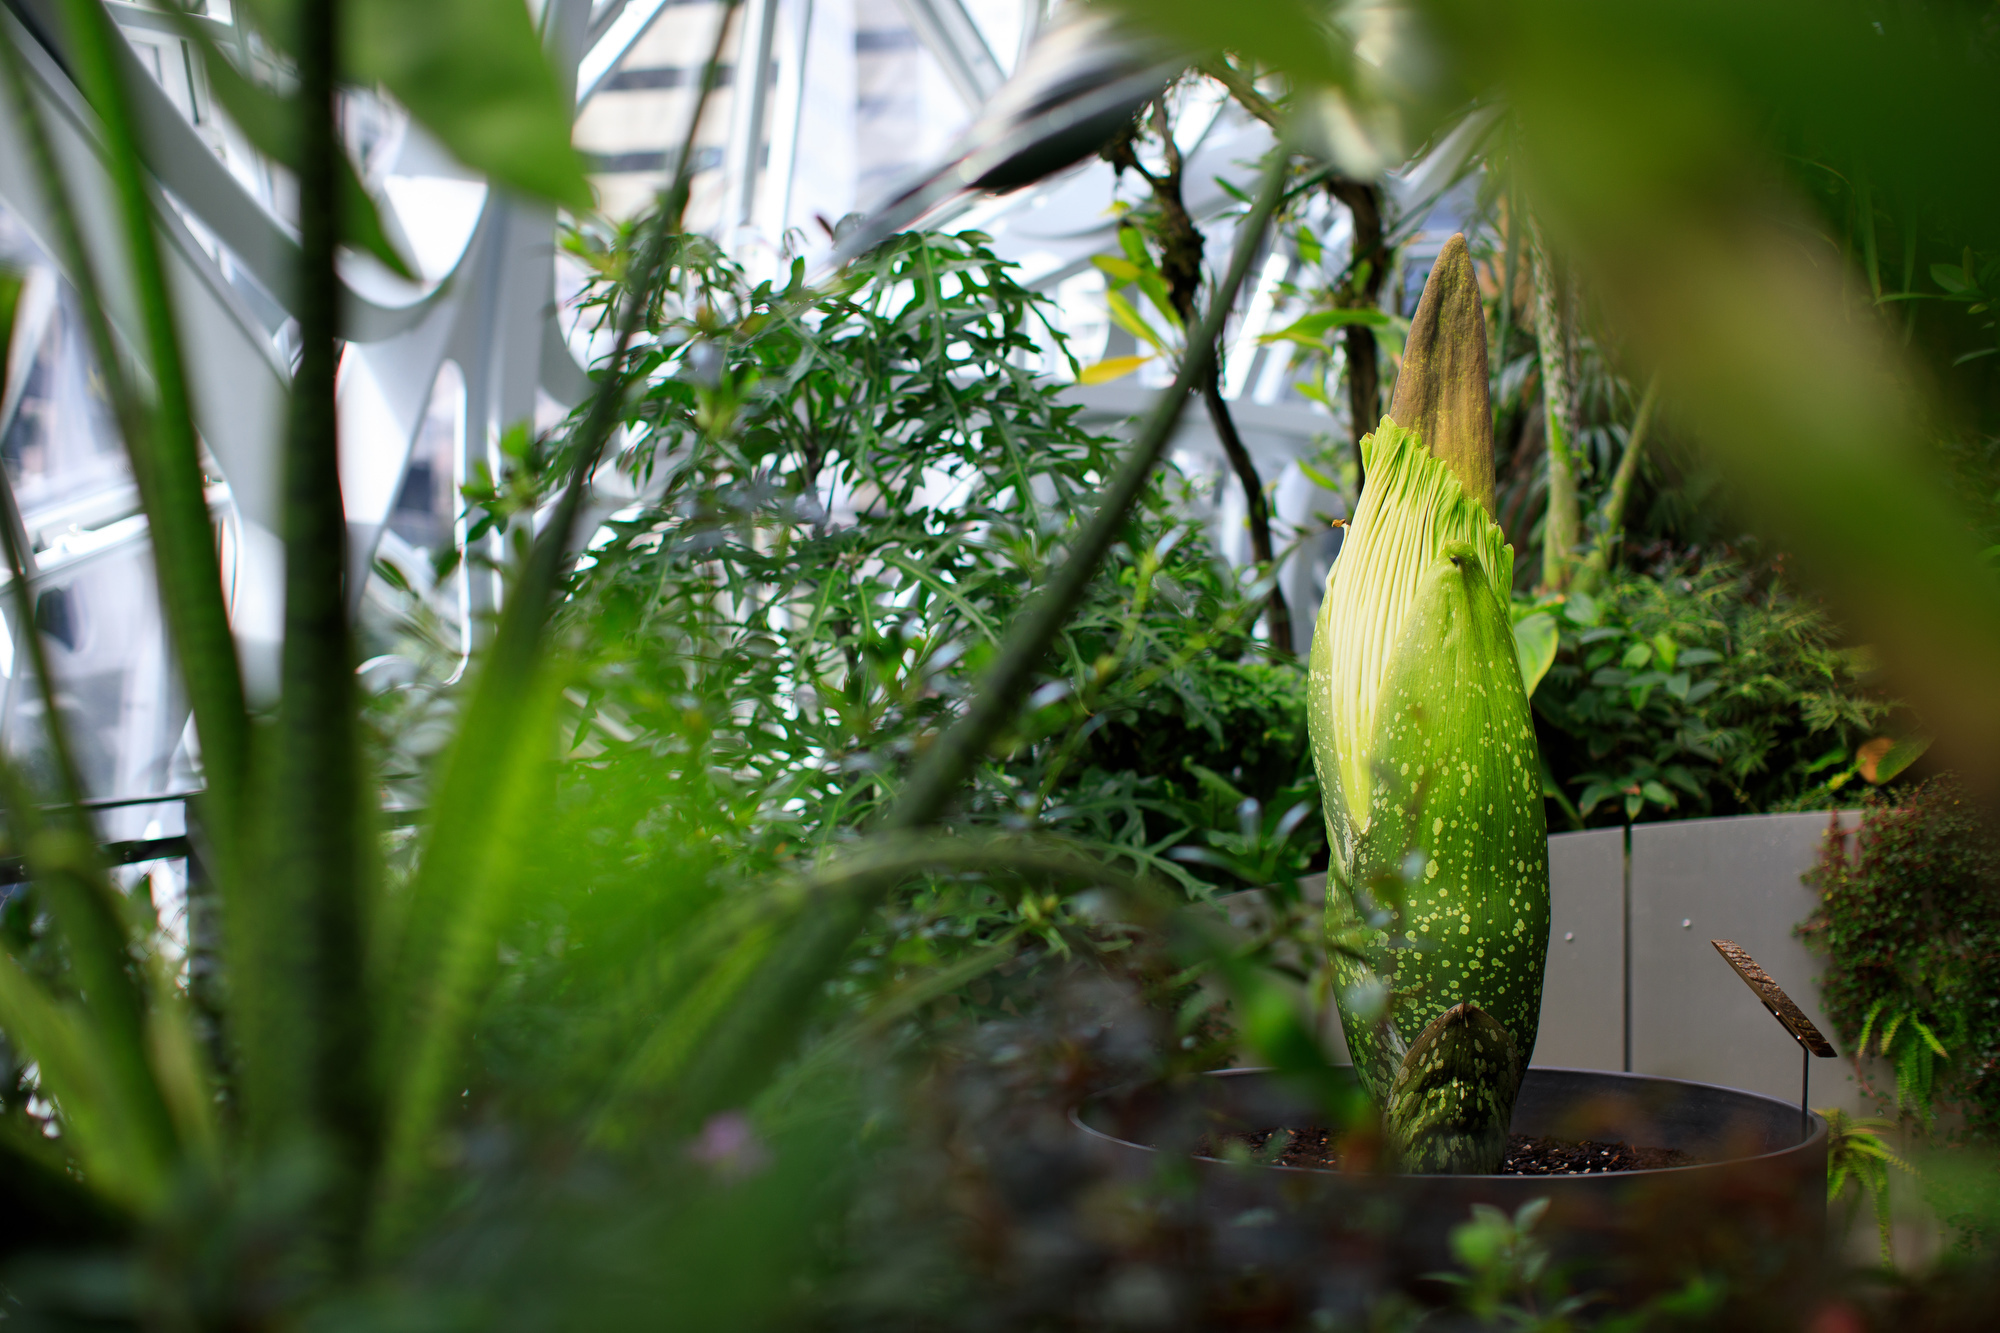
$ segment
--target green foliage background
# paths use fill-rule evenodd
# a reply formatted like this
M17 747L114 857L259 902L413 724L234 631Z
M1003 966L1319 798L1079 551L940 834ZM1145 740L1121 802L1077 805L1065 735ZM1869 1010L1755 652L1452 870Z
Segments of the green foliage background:
M1094 503L1096 486L1111 464L1110 441L1083 429L1036 366L1061 340L1044 325L1041 305L973 235L901 237L845 272L834 291L752 282L701 239L688 240L684 281L648 319L647 387L629 415L623 466L641 498L615 513L571 585L563 620L585 652L577 738L589 743L567 780L626 789L632 775L676 793L661 815L757 864L810 855L870 822L898 790L918 739L949 717L1029 594ZM1169 472L1136 508L1119 545L1045 663L1029 711L957 807L958 825L1053 832L1196 891L1261 882L1304 867L1318 850L1303 739L1303 673L1288 661L1264 661L1250 638L1255 592L1219 563L1198 526L1179 517ZM614 241L579 234L575 249L614 273Z
M1829 963L1820 983L1823 1002L1847 1048L1885 1057L1895 1073L1895 1087L1877 1090L1896 1112L1927 1124L1943 1109L1956 1108L1971 1136L1991 1143L2000 1130L2000 893L2000 849L1985 818L1957 782L1938 778L1893 801L1871 801L1850 847L1833 835L1808 882L1820 895L1820 908L1799 932Z
M1640 572L1616 570L1595 593L1575 593L1559 608L1559 655L1533 699L1553 803L1572 824L1823 808L1855 795L1854 753L1888 720L1892 705L1871 688L1871 656L1851 646L1821 607L1792 588L1769 563L1758 569L1726 557Z

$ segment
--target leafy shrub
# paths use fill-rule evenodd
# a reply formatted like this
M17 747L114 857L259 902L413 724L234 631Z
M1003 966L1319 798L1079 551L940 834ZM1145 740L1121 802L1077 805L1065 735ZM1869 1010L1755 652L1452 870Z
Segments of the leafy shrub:
M1829 960L1822 984L1823 1003L1850 1051L1882 1054L1895 1067L1897 1111L1927 1123L1941 1106L1959 1105L1972 1132L1990 1138L2000 1127L2000 977L2000 846L1956 782L1941 777L1924 784L1893 804L1881 800L1867 807L1851 853L1835 833L1807 882L1820 893L1820 907L1799 933Z
M613 515L572 583L566 618L588 654L582 686L589 754L571 779L637 768L662 795L661 819L711 823L714 837L768 863L808 854L868 822L897 793L910 758L969 693L1010 624L1088 514L1114 461L1113 442L1084 429L1033 365L1061 339L1042 322L1041 299L1016 283L978 235L900 237L844 271L833 290L809 288L796 267L785 284L755 283L704 240L687 240L680 283L648 320L647 387L630 405L623 465L639 498ZM1249 854L1256 870L1303 865L1318 844L1317 821L1290 813L1312 793L1304 743L1302 670L1245 656L1261 588L1242 586L1177 510L1170 473L1139 504L1122 541L1048 658L1028 717L983 765L956 822L1052 832L1199 889ZM574 247L600 267L599 306L616 292L616 244L583 235ZM1260 835L1243 848L1243 802L1254 802Z
M1779 576L1718 558L1684 571L1670 567L1653 574L1614 573L1595 593L1572 593L1560 608L1558 657L1533 698L1548 786L1569 823L1728 814L1830 806L1850 779L1857 747L1880 727L1891 707L1865 688L1866 655L1841 646L1836 628L1818 607L1786 588Z

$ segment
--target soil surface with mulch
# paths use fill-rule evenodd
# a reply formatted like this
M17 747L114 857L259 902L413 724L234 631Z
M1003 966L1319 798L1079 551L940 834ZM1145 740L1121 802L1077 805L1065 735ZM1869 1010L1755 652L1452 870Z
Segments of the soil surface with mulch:
M1500 1175L1563 1175L1596 1174L1688 1166L1697 1160L1680 1150L1643 1147L1613 1141L1571 1141L1511 1134ZM1197 1157L1238 1157L1245 1148L1251 1160L1260 1164L1326 1170L1341 1170L1339 1154L1324 1127L1228 1133L1215 1140L1205 1136L1196 1146Z

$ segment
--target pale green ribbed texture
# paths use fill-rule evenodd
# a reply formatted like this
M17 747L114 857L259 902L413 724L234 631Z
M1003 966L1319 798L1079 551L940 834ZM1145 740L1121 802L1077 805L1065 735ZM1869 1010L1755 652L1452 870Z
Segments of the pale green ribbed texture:
M1386 417L1362 443L1367 482L1327 585L1313 639L1310 661L1311 721L1327 817L1337 856L1351 852L1354 836L1365 828L1372 778L1369 752L1382 685L1420 582L1448 543L1471 544L1504 606L1511 587L1513 554L1499 526L1466 493L1456 477L1409 432Z

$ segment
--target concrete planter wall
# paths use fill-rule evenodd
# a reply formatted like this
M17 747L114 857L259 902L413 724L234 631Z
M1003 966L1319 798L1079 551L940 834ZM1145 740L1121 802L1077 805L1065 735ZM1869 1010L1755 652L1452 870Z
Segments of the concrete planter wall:
M1551 836L1552 939L1535 1065L1623 1070L1735 1087L1788 1099L1799 1096L1800 1050L1728 968L1708 942L1732 938L1752 954L1837 1046L1842 1043L1820 1005L1816 978L1824 965L1792 933L1817 905L1800 878L1818 858L1830 820L1825 812L1642 824L1632 827L1627 859L1624 829L1597 830ZM1850 1065L1845 1059L1814 1061L1812 1102L1859 1112L1865 1108ZM1840 825L1851 832L1859 814L1843 811Z
M1534 1065L1631 1072L1726 1086L1796 1101L1800 1083L1800 1050L1709 945L1712 938L1732 939L1749 951L1841 1050L1847 1053L1820 1004L1816 978L1824 966L1792 933L1817 905L1800 878L1818 858L1830 817L1821 812L1643 824L1624 829L1555 834L1549 838L1553 927ZM1813 1061L1811 1103L1861 1113L1871 1110L1846 1059ZM1345 1041L1330 1027L1328 1048L1345 1060ZM1858 812L1841 812L1841 827L1850 833L1858 824Z

